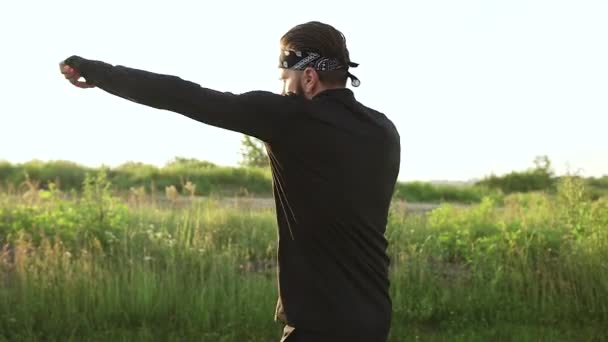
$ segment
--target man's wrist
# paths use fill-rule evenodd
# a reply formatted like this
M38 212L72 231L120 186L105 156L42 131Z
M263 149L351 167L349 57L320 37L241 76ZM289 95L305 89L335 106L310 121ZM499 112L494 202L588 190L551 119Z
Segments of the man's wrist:
M86 79L87 83L92 84L93 80L88 78L94 77L92 75L94 72L94 65L95 65L94 61L89 60L76 55L73 55L64 60L64 64L69 66L75 69L80 75Z
M79 70L84 62L86 61L85 59L79 56L74 55L65 59L63 63L75 69Z

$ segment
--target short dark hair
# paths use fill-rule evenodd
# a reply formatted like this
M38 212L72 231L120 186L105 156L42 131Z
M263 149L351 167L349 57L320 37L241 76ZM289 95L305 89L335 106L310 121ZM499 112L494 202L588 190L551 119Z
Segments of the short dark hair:
M318 21L312 21L295 26L282 36L280 43L282 49L303 50L310 50L320 53L323 57L332 58L337 58L337 60L347 66L350 61L349 51L347 49L345 36L338 30L332 26ZM342 70L328 71L318 71L320 81L326 84L345 86L347 81L347 69Z

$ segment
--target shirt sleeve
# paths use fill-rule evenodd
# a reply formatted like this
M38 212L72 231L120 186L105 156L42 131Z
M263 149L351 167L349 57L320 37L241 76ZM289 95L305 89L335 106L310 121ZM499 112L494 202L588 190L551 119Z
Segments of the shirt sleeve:
M87 82L109 93L134 102L155 108L175 112L203 123L252 136L269 143L275 142L289 135L289 126L293 124L293 119L303 108L304 104L300 98L293 96L284 96L264 91L252 91L240 94L218 91L202 87L198 84L176 76L159 74L118 65L116 66L100 61L88 60L75 55L63 61L64 63L78 70Z

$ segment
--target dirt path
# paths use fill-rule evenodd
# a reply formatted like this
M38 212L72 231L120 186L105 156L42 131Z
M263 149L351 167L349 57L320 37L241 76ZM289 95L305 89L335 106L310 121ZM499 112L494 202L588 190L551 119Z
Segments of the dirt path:
M219 203L220 206L224 208L232 208L246 210L271 210L275 208L275 203L273 197L222 197L212 199L215 203ZM409 203L401 202L397 205L404 211L415 213L424 213L438 208L441 205L432 203ZM201 203L210 199L207 197L197 197L193 199L186 197L177 199L177 206L183 206L190 205L193 201ZM165 197L158 197L157 199L160 203L169 204L169 200ZM457 206L464 206L466 205L454 204Z

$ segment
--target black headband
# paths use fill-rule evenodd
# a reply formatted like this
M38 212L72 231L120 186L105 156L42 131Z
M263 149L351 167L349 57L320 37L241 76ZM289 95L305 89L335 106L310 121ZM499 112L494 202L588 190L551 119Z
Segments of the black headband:
M303 70L309 67L319 71L325 71L346 70L350 67L356 68L359 64L351 62L346 64L342 63L336 58L331 58L323 57L318 53L310 51L303 51L283 50L280 56L279 62L280 60L279 68L298 70ZM351 85L357 88L361 83L359 79L347 71L347 77L351 78Z

